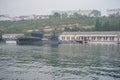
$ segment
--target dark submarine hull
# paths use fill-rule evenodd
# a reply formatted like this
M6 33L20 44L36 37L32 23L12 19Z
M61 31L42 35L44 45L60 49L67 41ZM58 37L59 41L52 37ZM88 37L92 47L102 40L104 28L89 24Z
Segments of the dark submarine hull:
M41 38L35 37L20 37L22 38L18 38L16 42L18 45L37 45L50 44L57 45L55 44L59 44L61 43L57 40L48 40L50 39L46 40L42 40Z

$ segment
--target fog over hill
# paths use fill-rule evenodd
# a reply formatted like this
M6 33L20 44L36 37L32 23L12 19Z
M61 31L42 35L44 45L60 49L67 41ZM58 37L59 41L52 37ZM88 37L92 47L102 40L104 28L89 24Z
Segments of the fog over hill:
M0 0L0 14L8 14L12 16L28 15L38 14L43 15L47 15L51 14L51 11L56 10L62 11L73 10L80 10L78 9L85 10L92 10L94 9L102 11L102 15L103 15L107 14L104 12L108 9L111 9L120 8L120 4L119 6L120 1L118 0L50 0L52 1L48 0Z

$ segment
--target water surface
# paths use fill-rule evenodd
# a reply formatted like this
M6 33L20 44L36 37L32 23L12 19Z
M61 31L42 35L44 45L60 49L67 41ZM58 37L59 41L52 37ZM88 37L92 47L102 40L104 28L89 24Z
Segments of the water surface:
M52 45L32 46L29 45L25 46L14 45L6 44L0 44L0 80L120 80L120 45L114 44L84 44L86 45L80 44L62 44L54 46Z

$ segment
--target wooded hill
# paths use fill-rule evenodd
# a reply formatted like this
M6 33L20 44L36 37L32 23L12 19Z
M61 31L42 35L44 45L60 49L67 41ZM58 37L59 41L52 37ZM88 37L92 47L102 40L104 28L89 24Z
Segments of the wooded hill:
M80 24L77 27L75 26L74 25L72 29L68 27L64 27L66 28L62 31L120 31L120 16L116 16L104 17L92 17L82 16L78 15L70 17L62 17L62 18L58 16L54 16L54 15L52 16L48 19L42 19L32 20L28 20L12 21L0 21L0 31L6 33L23 33L30 29L40 29L45 27L46 26L54 26L52 27L62 25L76 24ZM84 28L84 26L94 26L88 29Z

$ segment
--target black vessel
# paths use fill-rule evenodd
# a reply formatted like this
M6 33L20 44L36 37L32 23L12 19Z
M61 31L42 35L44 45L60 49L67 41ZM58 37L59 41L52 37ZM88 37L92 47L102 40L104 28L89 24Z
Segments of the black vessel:
M17 39L17 44L20 45L30 45L37 44L41 44L41 40L42 42L41 38L37 37L28 36L26 37L21 37Z
M57 35L54 33L50 36L51 37L47 39L49 40L42 40L42 43L45 44L60 44L60 42Z
M3 40L2 35L0 35L0 43L5 43L4 38Z
M58 36L54 33L51 35L49 39L45 39L43 38L43 34L41 33L32 33L31 36L28 36L17 38L17 44L20 45L36 45L49 44L59 44L60 43L58 39Z

